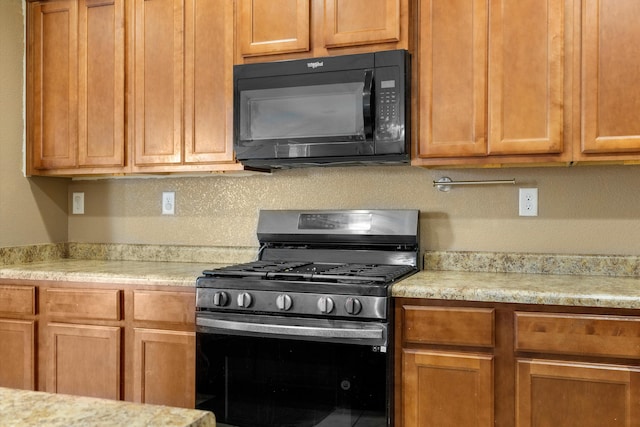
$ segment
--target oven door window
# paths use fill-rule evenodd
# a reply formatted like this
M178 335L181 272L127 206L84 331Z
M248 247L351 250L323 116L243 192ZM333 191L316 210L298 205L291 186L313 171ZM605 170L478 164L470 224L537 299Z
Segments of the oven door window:
M347 150L347 154L355 154L366 149L372 138L372 72L363 70L280 77L268 77L249 79L240 79L237 84L236 105L236 149L240 157L317 157L338 150ZM264 152L256 152L255 147L260 147Z
M197 408L214 411L218 426L257 427L312 427L316 426L351 427L382 427L387 425L387 385L388 371L387 354L373 351L372 347L342 344L198 333Z

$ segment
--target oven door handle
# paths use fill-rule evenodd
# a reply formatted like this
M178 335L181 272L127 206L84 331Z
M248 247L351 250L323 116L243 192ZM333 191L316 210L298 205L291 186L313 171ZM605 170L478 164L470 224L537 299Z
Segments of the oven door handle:
M268 324L206 318L198 317L195 325L206 328L212 328L218 330L235 331L256 334L287 336L302 338L314 338L331 340L335 339L340 340L348 339L381 341L385 340L383 328L348 328L342 327L338 328L292 325Z

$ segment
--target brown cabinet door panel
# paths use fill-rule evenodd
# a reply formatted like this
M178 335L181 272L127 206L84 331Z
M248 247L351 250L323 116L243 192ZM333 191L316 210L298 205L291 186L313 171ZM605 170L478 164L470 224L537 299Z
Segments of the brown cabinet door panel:
M400 38L400 20L401 0L325 0L324 30L325 48L391 42L398 42Z
M51 169L77 166L77 131L78 127L77 96L78 65L77 60L77 1L72 0L29 4L30 44L31 59L30 70L32 104L30 109L31 121L28 131L31 136L33 169Z
M135 135L134 166L147 165L176 164L182 161L183 80L184 62L184 9L180 0L135 0L135 83Z
M563 46L564 40L564 0L492 0L489 24L490 55L489 60L489 154L541 154L561 152L563 147L562 132L563 128L564 72Z
M234 160L233 147L233 18L233 0L214 1L202 0L187 0L185 4L185 106L184 131L185 163L229 162Z
M133 400L140 403L157 404L189 408L193 408L195 404L195 333L134 328L133 368L134 393Z
M637 20L640 15L640 3L636 0L582 0L582 120L583 130L581 152L586 153L619 153L640 151L640 84L640 56L637 51L640 40L640 27Z
M419 16L418 41L416 56L418 63L416 77L419 115L418 156L423 158L434 157L482 156L487 154L486 108L487 62L488 47L487 42L487 21L488 5L486 0L429 0L420 2Z
M402 392L403 425L407 427L427 426L450 427L489 427L494 425L493 380L493 357L489 355L446 352L435 352L423 350L410 350L404 349L402 355L403 370L402 375L403 386Z
M47 325L48 353L46 380L47 392L114 399L121 399L121 327L51 323Z
M124 166L124 124L125 68L124 0L80 0L79 5L78 53L79 71L79 103L78 148L79 166Z
M4 387L31 390L35 390L35 321L29 320L20 320L0 319L0 387Z
M237 5L238 9L236 26L239 40L238 45L241 57L246 57L258 55L269 55L310 51L310 15L309 0L238 0Z
M517 360L516 427L542 427L546 426L561 427L612 427L616 426L635 427L640 426L640 369L636 367L533 360Z

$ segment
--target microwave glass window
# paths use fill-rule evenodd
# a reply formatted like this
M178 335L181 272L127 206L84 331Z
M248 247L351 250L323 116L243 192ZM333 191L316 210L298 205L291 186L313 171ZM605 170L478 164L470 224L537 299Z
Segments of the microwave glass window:
M251 90L242 91L241 96L242 117L244 121L241 125L241 139L245 141L287 138L318 138L337 135L364 135L363 100L364 82L346 83Z

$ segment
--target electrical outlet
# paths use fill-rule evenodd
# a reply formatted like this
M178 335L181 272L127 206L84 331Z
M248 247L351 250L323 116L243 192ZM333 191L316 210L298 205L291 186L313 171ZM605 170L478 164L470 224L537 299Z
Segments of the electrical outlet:
M162 215L175 215L175 192L162 192Z
M538 216L538 188L519 188L519 216Z
M72 195L72 213L75 214L84 214L84 193L82 192L74 192Z

